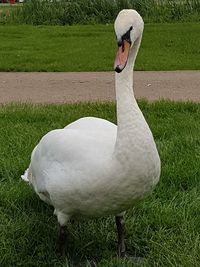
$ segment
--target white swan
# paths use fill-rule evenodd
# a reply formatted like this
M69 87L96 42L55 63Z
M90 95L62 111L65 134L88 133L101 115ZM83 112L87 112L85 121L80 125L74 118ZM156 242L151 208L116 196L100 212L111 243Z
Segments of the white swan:
M41 199L54 207L60 227L61 250L64 254L64 247L65 233L64 228L70 218L89 217L93 218L112 214L116 216L116 220L118 233L118 254L124 257L125 249L123 231L123 217L122 213L131 207L157 184L160 174L160 160L151 131L138 106L133 93L133 79L132 75L134 62L140 45L143 29L143 21L140 15L134 10L122 10L118 15L115 22L115 29L118 46L118 50L115 62L115 68L116 74L115 79L116 87L117 109L117 116L118 126L108 121L98 118L89 117L80 119L70 124L63 129L54 130L46 134L32 152L31 162L28 170L22 178L30 182Z

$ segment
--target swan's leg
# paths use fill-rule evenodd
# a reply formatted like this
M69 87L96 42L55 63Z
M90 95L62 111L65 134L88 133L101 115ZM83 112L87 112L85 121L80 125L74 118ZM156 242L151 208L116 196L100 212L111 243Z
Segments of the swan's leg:
M58 239L59 247L59 251L63 257L64 256L65 256L66 245L67 237L67 223L70 218L71 217L55 209L54 214L58 216L57 217L59 225L59 232Z
M119 215L117 216L116 217L116 223L118 235L118 256L121 257L125 257L126 251L124 236L125 228L124 220L124 216L123 215Z
M125 233L124 235L125 229L124 216L124 213L123 213L116 216L116 221L118 236L118 256L121 257L126 257L130 259L128 260L132 260L135 264L142 264L144 262L144 258L135 256L134 257L130 257L130 256L126 254L125 238Z
M65 256L66 245L67 235L67 231L66 233L67 227L65 226L61 226L59 223L59 234L58 238L59 246L59 251L64 258Z

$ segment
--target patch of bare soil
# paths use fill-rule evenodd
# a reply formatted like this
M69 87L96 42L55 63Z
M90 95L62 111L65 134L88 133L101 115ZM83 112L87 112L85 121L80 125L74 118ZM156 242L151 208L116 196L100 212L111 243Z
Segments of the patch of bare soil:
M20 72L16 73L12 72L0 72L0 103L20 102L37 103L61 103L87 101L111 101L115 100L114 81L114 72L73 72L36 73L24 73ZM145 99L152 101L162 99L168 99L178 101L185 101L190 100L196 102L200 102L200 71L161 71L157 72L153 71L136 71L134 74L134 91L137 99Z

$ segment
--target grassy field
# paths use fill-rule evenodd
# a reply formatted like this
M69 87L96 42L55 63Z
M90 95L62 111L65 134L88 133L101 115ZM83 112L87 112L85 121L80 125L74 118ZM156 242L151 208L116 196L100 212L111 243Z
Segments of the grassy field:
M116 49L116 45L113 27L112 25L73 26L32 26L28 25L8 26L0 26L0 71L105 71L112 70ZM147 24L145 27L144 35L136 66L136 70L161 70L194 69L200 69L200 50L199 46L200 40L200 25L196 23L178 23L174 24Z
M40 106L22 105L12 105L0 106L1 133L0 138L0 231L0 267L15 266L54 266L58 267L71 266L72 263L85 262L85 267L87 259L95 258L99 267L130 267L135 265L126 260L118 260L115 253L116 237L114 221L112 217L69 225L70 235L68 243L68 255L69 261L62 260L55 252L57 235L57 226L56 219L52 214L52 208L41 202L30 187L19 179L29 162L31 151L41 137L49 130L62 127L81 116L98 116L116 122L115 104L78 104L57 105ZM130 255L136 249L138 255L142 255L147 259L142 266L149 267L196 267L200 266L200 238L199 234L200 224L199 216L200 198L200 166L199 162L200 154L200 143L199 139L200 125L199 115L200 111L200 104L166 102L162 101L150 104L146 102L140 102L140 106L152 130L160 153L162 164L162 171L161 180L155 191L134 209L129 211L126 216L127 238L127 244Z

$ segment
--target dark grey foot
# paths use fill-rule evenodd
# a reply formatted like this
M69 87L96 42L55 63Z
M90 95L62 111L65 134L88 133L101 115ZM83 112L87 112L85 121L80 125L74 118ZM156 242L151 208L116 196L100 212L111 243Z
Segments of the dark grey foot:
M63 226L59 225L59 232L58 241L59 247L59 251L61 254L61 256L65 257L66 253L66 245L67 235L66 230L67 230L66 226Z
M97 265L95 261L93 260L91 260L89 261L90 267L97 267Z
M124 236L124 232L125 228L124 224L124 220L123 216L116 216L116 222L118 237L118 242L117 253L119 257L125 257L126 255L126 250Z
M97 265L95 261L93 260L89 260L91 261L87 261L87 267L89 263L89 267L97 267ZM80 264L73 266L76 267L85 267L86 266L85 263L78 263Z
M130 256L126 254L125 257L129 260L135 264L141 265L141 264L145 263L145 258L141 257L134 256Z

